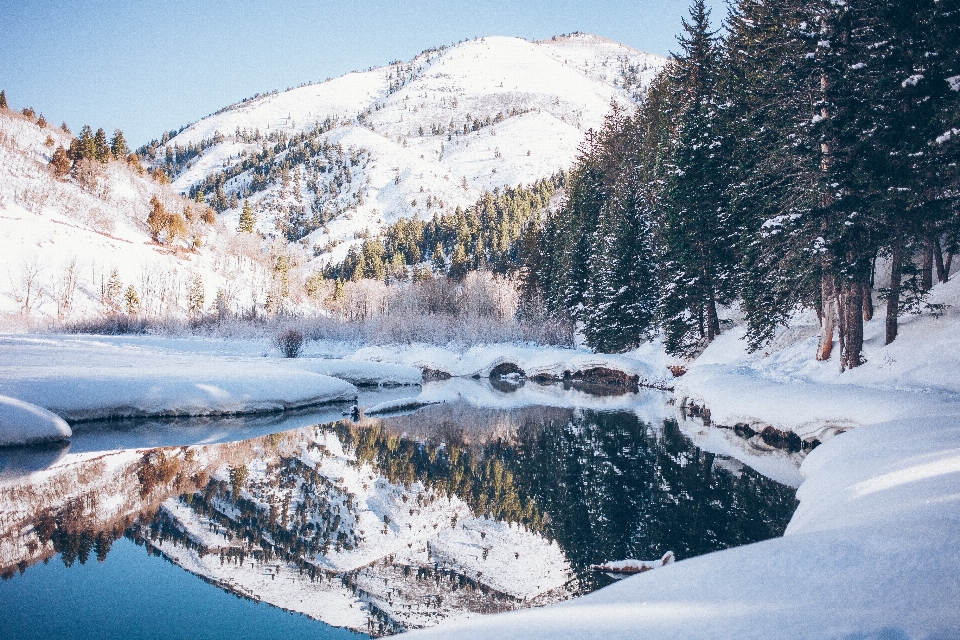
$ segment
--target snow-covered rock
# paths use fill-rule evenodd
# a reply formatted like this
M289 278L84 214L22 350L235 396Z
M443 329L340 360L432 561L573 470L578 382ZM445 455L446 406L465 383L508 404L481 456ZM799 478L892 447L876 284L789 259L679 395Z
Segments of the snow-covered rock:
M70 438L72 434L70 426L59 416L39 406L11 397L0 395L0 446L25 445L64 440Z
M642 384L663 385L670 375L666 368L628 355L598 354L587 350L526 346L510 344L496 344L473 347L463 352L447 347L428 345L412 345L389 347L368 347L360 349L348 358L354 360L402 364L424 370L439 371L455 377L489 377L496 367L506 364L516 365L528 379L539 376L561 379L564 375L601 368L622 372L630 376L637 376Z

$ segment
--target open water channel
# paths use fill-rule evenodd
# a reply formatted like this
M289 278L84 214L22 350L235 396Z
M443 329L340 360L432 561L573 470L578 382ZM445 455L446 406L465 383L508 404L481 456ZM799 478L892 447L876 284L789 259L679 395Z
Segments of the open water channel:
M351 418L338 406L282 415L217 419L123 421L79 424L68 447L0 450L0 638L340 638L387 634L458 618L552 603L599 589L613 579L590 565L630 558L652 560L671 550L680 559L782 535L796 505L794 488L777 483L736 459L703 451L690 439L687 418L659 391L604 398L553 387L538 403L535 395L483 381L467 381L459 399L398 416ZM364 407L412 392L408 389L365 391L358 403Z

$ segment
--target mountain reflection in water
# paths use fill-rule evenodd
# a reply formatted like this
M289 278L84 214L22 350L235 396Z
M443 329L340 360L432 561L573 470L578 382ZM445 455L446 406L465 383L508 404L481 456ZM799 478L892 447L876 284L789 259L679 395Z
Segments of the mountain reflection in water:
M781 535L796 506L795 493L735 461L699 450L682 434L675 418L645 421L632 412L539 407L492 409L453 403L427 407L413 414L379 419L343 420L234 442L74 455L40 453L56 463L41 474L8 477L0 485L0 503L5 514L0 532L0 569L9 589L30 565L59 553L65 566L106 558L113 542L123 535L226 590L374 635L431 625L442 620L556 602L604 586L610 579L589 570L591 564L627 558L653 559L672 549L680 559Z

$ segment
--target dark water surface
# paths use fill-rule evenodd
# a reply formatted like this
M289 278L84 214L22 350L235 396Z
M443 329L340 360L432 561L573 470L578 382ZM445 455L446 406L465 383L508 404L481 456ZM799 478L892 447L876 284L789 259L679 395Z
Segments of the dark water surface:
M354 528L363 509L285 444L327 433L394 487L422 486L427 493L459 497L475 514L515 524L559 546L571 570L569 583L535 605L583 594L610 583L610 577L593 572L589 565L630 558L651 560L671 550L680 559L782 535L796 506L795 490L770 480L739 462L698 449L681 431L679 417L663 410L666 396L648 393L634 402L659 407L655 412L533 406L509 409L452 402L389 418L334 421L339 409L258 421L175 421L100 424L78 429L69 450L5 451L0 458L0 509L10 512L3 518L0 596L0 638L357 638L357 634L256 601L260 594L239 597L188 572L150 550L166 541L207 555L219 553L220 563L281 563L323 583L324 553L364 543ZM391 551L370 568L326 575L329 581L369 605L369 619L362 629L376 635L402 630L401 609L434 609L439 617L460 611L489 612L508 610L531 604L483 584L483 578L437 562L398 566ZM176 497L211 529L226 535L236 547L207 549L159 506ZM268 474L255 490L285 496L283 504L234 497L244 487L247 466L269 458ZM115 473L100 458L109 448L137 449ZM417 597L398 588L381 597L368 585L392 582L412 584ZM105 520L103 504L121 504L120 513Z

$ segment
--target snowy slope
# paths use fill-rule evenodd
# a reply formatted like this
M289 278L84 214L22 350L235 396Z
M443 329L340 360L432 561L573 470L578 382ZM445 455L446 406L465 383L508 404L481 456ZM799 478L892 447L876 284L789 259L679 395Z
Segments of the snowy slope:
M474 203L484 190L529 183L571 166L587 129L599 127L613 104L628 108L666 60L596 36L577 34L539 42L505 37L487 37L424 52L413 60L245 101L192 124L160 148L156 161L163 163L166 151L205 143L203 154L191 159L175 179L174 186L184 194L210 176L274 145L281 133L287 138L302 134L368 154L369 161L352 167L345 184L337 184L337 198L323 199L330 219L307 237L304 244L324 249L322 259L342 258L356 234L368 230L375 233L386 223L414 215L426 218ZM250 193L251 171L245 171L225 182L223 195L250 196L260 211L259 229L275 233L274 221L285 205L309 208L316 198L305 186L319 177L305 165L293 166L293 186L272 178L267 188ZM239 207L222 213L229 226L235 224ZM277 162L284 160L283 147L278 147Z
M69 147L71 137L55 127L42 128L16 113L0 109L0 230L5 241L0 256L0 316L69 318L111 311L126 311L124 296L131 285L138 296L140 314L150 317L183 317L188 312L188 290L196 284L203 293L203 310L208 310L220 289L228 295L231 310L249 309L257 297L261 306L271 286L272 270L263 266L260 243L219 225L209 225L198 219L188 223L189 242L196 238L201 248L188 248L186 241L163 245L152 242L146 222L152 197L158 197L168 212L182 214L189 203L170 188L138 173L125 162L96 163L99 174L85 184L73 176L58 180L47 166L57 146ZM115 271L115 286L109 286Z
M824 439L842 430L888 420L923 417L960 415L960 385L955 374L960 368L960 341L956 328L960 319L960 281L955 274L949 282L933 286L928 302L945 305L941 315L909 315L901 318L897 340L884 346L885 320L882 312L864 325L864 365L841 373L836 359L818 363L814 358L819 329L816 316L811 310L798 315L767 348L752 354L746 353L742 326L721 335L690 367L688 373L675 381L676 393L710 409L712 421L730 426L740 423L773 426L784 431L793 431L805 439Z

